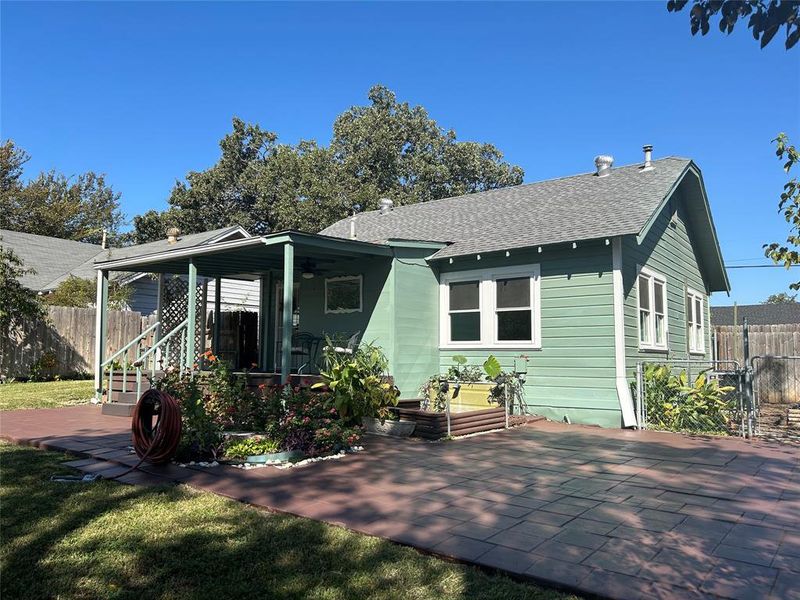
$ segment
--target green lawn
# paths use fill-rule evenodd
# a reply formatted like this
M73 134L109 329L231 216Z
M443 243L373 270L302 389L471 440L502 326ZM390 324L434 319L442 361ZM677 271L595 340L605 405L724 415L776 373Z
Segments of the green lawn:
M65 455L5 444L0 445L1 544L0 549L0 595L4 598L162 598L179 599L212 598L413 599L514 599L565 600L576 597L486 574L474 568L443 561L391 543L310 520L268 513L210 494L179 487L144 488L113 483L77 484L49 482L51 474L73 472L60 464Z
M52 408L82 404L89 402L94 392L92 380L77 380L73 381L31 382L22 383L17 382L0 385L0 411L23 409Z

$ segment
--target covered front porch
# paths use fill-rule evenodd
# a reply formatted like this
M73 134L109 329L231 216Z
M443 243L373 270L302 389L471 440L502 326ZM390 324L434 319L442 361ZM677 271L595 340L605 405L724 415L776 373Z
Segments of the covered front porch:
M99 398L104 388L103 374L113 369L135 373L139 382L142 375L172 366L194 372L202 369L206 350L218 355L221 349L221 282L223 278L259 281L259 309L257 322L245 323L247 336L254 340L255 352L243 364L233 365L247 370L253 383L305 382L318 371L326 337L335 338L340 345L353 345L366 336L378 337L385 315L375 315L392 268L393 249L389 246L290 231L258 237L250 237L198 247L169 249L156 253L108 260L97 263L97 301L95 387ZM152 328L113 356L104 356L107 320L109 274L113 271L148 272L158 276L159 300L156 321ZM208 283L213 281L213 300L209 299ZM132 352L134 357L129 368L126 360Z

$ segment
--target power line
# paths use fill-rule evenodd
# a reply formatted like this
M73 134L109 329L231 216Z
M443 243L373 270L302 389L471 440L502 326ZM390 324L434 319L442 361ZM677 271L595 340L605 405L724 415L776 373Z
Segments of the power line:
M725 269L737 269L760 268L782 268L786 269L787 267L781 264L763 264L761 265L725 265Z

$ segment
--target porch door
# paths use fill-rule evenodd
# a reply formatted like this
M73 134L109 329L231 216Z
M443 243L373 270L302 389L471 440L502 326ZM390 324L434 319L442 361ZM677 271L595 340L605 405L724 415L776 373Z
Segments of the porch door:
M277 282L275 288L276 300L273 304L275 308L274 317L274 372L280 372L281 365L283 314L283 282ZM300 285L297 281L293 286L293 296L292 335L299 333L300 319ZM295 367L292 360L292 367Z

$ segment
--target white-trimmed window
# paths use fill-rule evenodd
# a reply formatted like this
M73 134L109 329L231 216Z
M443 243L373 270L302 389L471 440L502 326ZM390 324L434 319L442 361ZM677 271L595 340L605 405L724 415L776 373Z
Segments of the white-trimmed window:
M640 268L637 281L638 299L639 347L643 349L667 350L667 287L666 278L646 268Z
M440 287L441 317L440 346L450 348L503 348L531 348L540 346L539 307L539 265L442 274Z
M687 330L689 352L701 354L705 352L704 311L704 305L705 299L704 295L687 287L686 300Z
M356 276L351 276L328 278L325 279L325 314L340 314L347 313L362 312L363 292L363 279L361 275Z
M455 343L474 342L481 342L481 280L467 280L465 281L453 281L448 284L448 313L450 340Z

